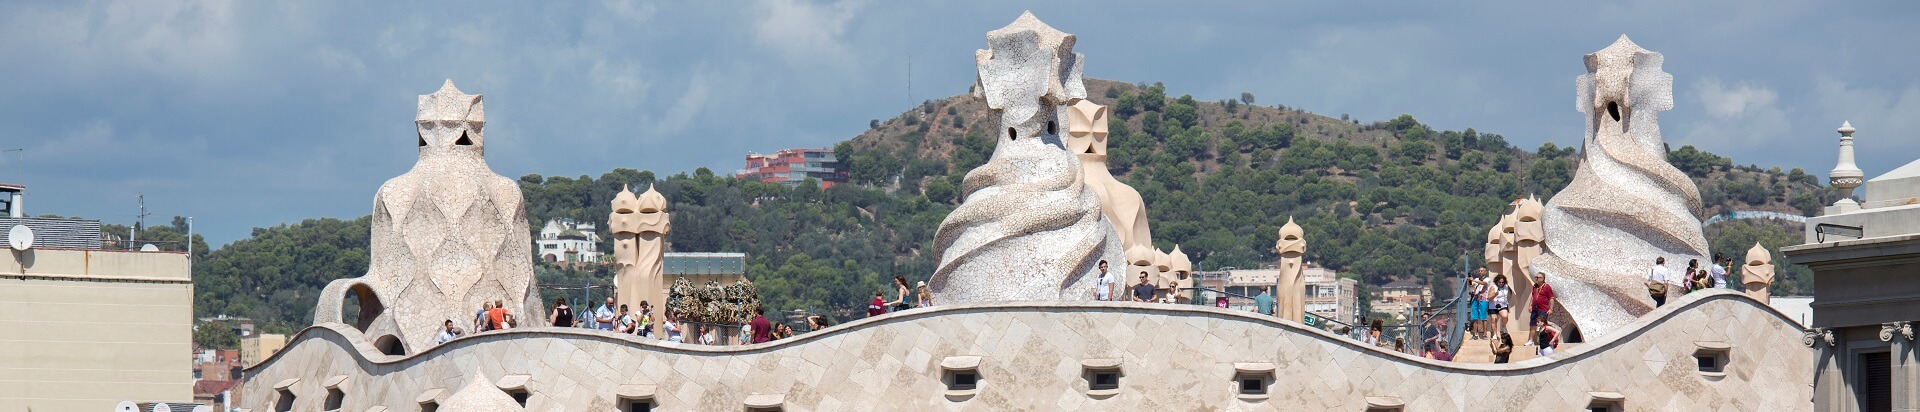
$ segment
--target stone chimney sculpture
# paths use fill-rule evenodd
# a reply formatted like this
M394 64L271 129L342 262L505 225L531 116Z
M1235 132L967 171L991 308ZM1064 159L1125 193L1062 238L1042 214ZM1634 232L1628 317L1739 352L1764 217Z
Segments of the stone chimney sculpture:
M1278 288L1274 295L1276 299L1276 316L1297 322L1304 321L1304 250L1306 246L1303 229L1290 218L1279 230L1275 250L1280 257L1279 261Z
M451 319L464 327L483 302L503 301L520 327L543 325L546 319L532 272L532 241L519 186L514 180L494 174L485 162L485 121L481 95L465 95L449 81L432 94L419 96L415 124L419 159L409 171L384 183L376 193L370 235L370 267L363 277L337 280L323 288L315 313L315 323L343 322L344 297L351 292L358 300L361 312L356 326L384 350L396 349L406 354L432 345L445 320Z
M1770 303L1770 287L1774 277L1774 267L1771 263L1771 255L1763 246L1757 243L1747 252L1741 272L1744 293L1764 304Z
M1085 183L1079 162L1058 133L1067 115L1061 109L1087 96L1082 77L1082 56L1072 51L1075 37L1052 28L1025 12L1010 25L987 33L989 48L975 53L979 81L974 89L1000 121L1000 130L990 161L968 173L962 183L963 202L938 227L933 244L939 264L929 283L937 301L946 304L986 301L1081 300L1090 299L1099 260L1120 261L1123 251L1117 231L1104 217L1099 197Z
M1486 236L1486 242L1483 249L1483 265L1488 273L1488 278L1504 274L1504 260L1502 256L1505 249L1504 244L1504 238L1502 228L1506 219L1504 214L1489 230Z
M609 217L609 228L614 238L615 276L616 300L635 311L639 310L642 300L657 308L666 307L666 293L667 283L663 271L664 237L671 233L671 221L667 211L668 201L650 185L645 192L637 196L625 187L612 201L612 211Z
M1665 146L1657 122L1659 112L1673 108L1671 75L1662 70L1663 55L1640 48L1623 35L1613 45L1585 57L1588 72L1577 79L1576 108L1586 116L1582 158L1571 183L1548 201L1543 216L1547 244L1543 254L1532 261L1533 271L1547 272L1559 303L1587 339L1601 338L1653 308L1642 279L1653 259L1664 256L1668 262L1684 262L1690 259L1706 260L1708 247L1697 217L1702 207L1699 192L1687 175L1666 162Z
M1182 251L1178 244L1169 254L1172 276L1169 291L1174 297L1175 301L1184 302L1184 298L1191 293L1184 290L1196 287L1196 280L1191 276L1192 266L1189 256Z
M1534 286L1532 279L1532 261L1542 253L1546 240L1541 216L1543 212L1543 206L1534 196L1515 201L1512 217L1514 228L1513 244L1514 260L1509 266L1515 270L1514 274L1509 276L1509 284L1512 290L1509 302L1513 309L1514 319L1530 319L1532 305L1531 298ZM1529 327L1522 322L1509 322L1509 332L1525 332Z
M1864 173L1855 163L1853 134L1857 131L1849 122L1843 121L1843 125L1837 130L1841 136L1836 168L1831 171L1829 177L1831 186L1841 190L1842 198L1824 210L1824 215L1830 215L1850 212L1860 210L1860 204L1851 198L1854 189L1863 184Z

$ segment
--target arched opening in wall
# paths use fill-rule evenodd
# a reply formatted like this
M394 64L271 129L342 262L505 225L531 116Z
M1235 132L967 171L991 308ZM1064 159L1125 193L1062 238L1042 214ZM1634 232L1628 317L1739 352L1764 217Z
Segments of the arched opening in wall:
M1613 121L1620 121L1621 118L1617 103L1609 101L1606 106L1606 110Z
M277 393L274 411L279 412L289 412L293 410L293 406L296 398L289 388L282 388L277 391Z
M404 345L402 341L394 335L388 334L377 338L374 343L376 348L383 354L397 356L402 356L406 354Z
M554 254L545 254L542 259L547 263L557 263L557 256Z
M1008 137L1010 141L1017 140L1017 135L1018 133L1016 129L1010 126L1007 131L1008 133Z
M368 331L374 322L384 311L384 305L374 291L364 283L356 283L349 287L342 307L341 319L362 332Z
M1057 123L1054 121L1049 121L1047 124L1047 133L1050 135L1058 135L1057 128Z
M469 137L467 132L463 131L460 137L456 140L455 144L461 146L469 146L474 145L473 141Z

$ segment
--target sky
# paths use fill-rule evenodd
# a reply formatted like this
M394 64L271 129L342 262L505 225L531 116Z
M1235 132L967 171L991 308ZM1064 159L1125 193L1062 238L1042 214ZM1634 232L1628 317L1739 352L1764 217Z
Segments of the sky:
M417 156L412 121L416 99L451 78L463 92L486 96L488 162L498 175L596 176L621 166L670 174L706 167L725 174L742 166L744 154L802 147L829 147L921 102L963 93L974 81L973 51L986 47L984 35L1027 11L1077 39L1088 77L1133 82L1164 82L1170 94L1217 101L1252 92L1258 102L1375 122L1406 113L1438 129L1501 134L1518 147L1580 144L1582 120L1574 105L1574 79L1585 72L1582 55L1604 48L1621 35L1665 56L1665 70L1675 76L1675 108L1659 118L1671 146L1691 145L1750 164L1824 174L1834 166L1838 125L1848 120L1858 129L1859 165L1872 177L1920 157L1920 56L1913 43L1920 38L1920 2L1503 2L1005 2L756 1L668 2L613 0L562 2L252 2L210 1L15 1L0 6L0 149L26 149L0 153L0 181L28 184L27 212L131 222L141 193L154 222L194 215L197 231L217 246L245 237L254 228L318 217L354 218L368 213L379 184L408 170Z

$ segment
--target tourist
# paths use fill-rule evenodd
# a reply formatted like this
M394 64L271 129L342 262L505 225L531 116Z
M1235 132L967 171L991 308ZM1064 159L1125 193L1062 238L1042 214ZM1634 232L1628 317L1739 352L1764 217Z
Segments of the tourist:
M676 318L675 314L671 308L665 311L665 317L662 324L665 340L672 342L683 342L683 336Z
M774 325L774 340L778 340L793 337L794 332L790 326L784 323Z
M1709 270L1704 268L1696 271L1691 281L1690 287L1692 291L1699 291L1709 289L1715 286L1709 274Z
M1476 339L1487 339L1486 330L1488 315L1488 297L1486 293L1491 287L1488 283L1486 268L1478 268L1475 275L1466 278L1470 284L1470 299L1469 328Z
M574 316L570 306L568 306L564 297L556 298L555 305L549 319L550 326L559 327L572 327L574 324Z
M1539 331L1537 340L1538 344L1537 354L1542 357L1550 356L1560 343L1560 330L1552 325L1545 318L1541 318L1535 326Z
M1434 351L1445 350L1439 346L1442 339L1440 335L1444 329L1444 318L1436 317L1431 313L1426 315L1430 320L1422 329L1423 338L1421 348L1423 355L1429 358L1433 358Z
M910 289L904 275L896 275L894 279L893 284L896 290L896 300L886 303L891 312L898 312L903 311L909 308L907 301Z
M755 344L768 342L773 340L774 332L771 322L764 315L764 308L756 307L754 310L754 315L750 321L749 326L751 330L751 343ZM900 282L904 288L904 279L901 278Z
M1663 306L1666 300L1668 286L1669 284L1669 272L1664 265L1665 262L1664 257L1657 257L1653 266L1649 271L1645 278L1645 283L1655 307Z
M1511 290L1505 275L1495 275L1493 289L1488 293L1492 296L1489 302L1489 315L1492 325L1492 330L1496 332L1503 331L1507 329L1511 314L1509 301Z
M458 337L461 335L459 330L451 319L447 319L444 323L443 330L438 335L436 339L436 343L445 343Z
M475 315L473 322L473 329L476 333L490 330L487 326L487 314L492 308L492 302L484 302L483 300L482 307Z
M700 336L700 343L703 345L715 345L717 342L718 332L717 328L712 327L710 325L702 327L703 332Z
M1275 298L1270 292L1272 287L1262 287L1262 292L1254 298L1258 313L1265 315L1272 316L1275 314L1275 309L1276 303Z
M1504 331L1496 331L1498 338L1490 341L1495 364L1504 364L1509 362L1510 356L1514 348L1510 334Z
M1708 271L1712 281L1712 287L1717 288L1728 288L1728 277L1731 260L1717 253L1714 256L1714 263L1708 267Z
M1094 300L1101 301L1107 301L1112 299L1112 290L1115 280L1113 275L1109 270L1109 266L1107 260L1101 260L1098 264L1098 268L1100 273L1096 279Z
M1443 334L1437 341L1436 345L1437 350L1433 351L1431 358L1437 360L1447 362L1453 361L1453 356L1449 349L1450 345L1448 340Z
M878 316L886 313L886 304L883 298L883 293L880 291L876 291L868 307L867 312L868 317Z
M1680 287L1682 295L1698 289L1694 287L1697 283L1696 279L1704 276L1701 272L1698 259L1690 259L1682 276L1675 280Z
M653 323L651 308L648 301L643 300L640 304L640 311L635 315L637 328L634 333L639 336L649 338L654 336L652 331Z
M610 296L605 299L605 304L593 312L595 320L599 329L609 331L614 330L614 325L618 315L615 311L615 297Z
M810 331L817 331L825 329L831 326L831 322L823 315L812 315L807 317L807 320Z
M918 281L915 287L917 301L915 306L921 308L928 308L933 306L933 301L931 293L925 281Z
M1184 300L1179 292L1180 288L1179 287L1180 284L1178 280L1170 280L1168 286L1168 294L1165 298L1165 303L1183 303Z
M1546 272L1536 272L1532 274L1533 290L1530 300L1531 308L1530 323L1540 324L1551 315L1552 304L1556 296L1550 284L1546 283ZM1538 330L1533 330L1529 333L1538 334Z
M488 313L488 318L490 329L494 330L505 329L513 327L515 323L513 318L504 307L504 301L498 299L493 303L493 307Z
M626 334L634 333L636 323L636 319L630 314L628 305L622 304L618 306L618 310L613 331L617 333Z
M1393 343L1393 350L1397 352L1406 353L1405 343L1402 337L1395 337Z
M1368 343L1378 346L1384 346L1385 342L1381 340L1381 335L1383 331L1383 324L1382 319L1374 318L1370 326Z
M1149 282L1149 276L1148 272L1142 271L1139 278L1139 283L1134 286L1133 295L1134 302L1152 302L1154 297L1156 288Z

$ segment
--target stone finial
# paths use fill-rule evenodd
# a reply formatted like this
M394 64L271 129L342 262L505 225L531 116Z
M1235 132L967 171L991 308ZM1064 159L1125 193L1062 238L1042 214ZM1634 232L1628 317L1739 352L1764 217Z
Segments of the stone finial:
M1853 135L1856 130L1847 122L1843 121L1843 125L1837 130L1840 135L1840 139L1837 166L1830 172L1830 183L1833 187L1841 189L1844 196L1834 206L1839 206L1844 203L1856 203L1851 198L1852 191L1863 183L1864 172L1855 164L1854 141Z
M1184 276L1192 271L1192 264L1188 255L1183 252L1178 244L1169 254L1172 271Z
M1169 272L1172 268L1172 263L1171 256L1166 251L1154 250L1154 256L1153 265L1156 270L1160 272Z
M437 121L456 121L484 123L484 113L481 95L468 95L456 88L452 81L449 79L444 82L442 87L433 93L419 96L416 118L416 122Z
M1771 253L1758 242L1747 251L1741 269L1743 292L1749 296L1764 303L1770 302L1769 286L1773 281L1775 273L1774 267L1771 263Z
M1004 125L1022 129L1017 137L1038 134L1027 127L1037 126L1033 121L1040 117L1051 120L1055 114L1050 109L1085 97L1086 93L1082 77L1082 56L1073 52L1076 36L1059 31L1034 17L1031 12L1024 12L1013 23L987 33L989 49L976 51L976 63L978 67L977 89L990 108L999 111Z
M1126 250L1124 255L1127 263L1133 266L1149 266L1153 265L1156 255L1154 250L1144 245L1135 245Z
M615 196L611 203L613 213L620 214L635 213L639 211L639 202L634 193L631 191L629 186L623 184L622 191Z
M1513 216L1516 247L1525 247L1527 242L1540 243L1544 242L1545 233L1542 219L1544 212L1544 206L1535 198L1525 198L1517 202Z
M668 206L668 202L663 195L656 191L654 185L650 184L646 192L639 195L637 200L638 212L643 213L648 213L665 212Z
M1278 239L1275 246L1276 252L1284 257L1289 254L1299 255L1304 254L1304 249L1306 245L1303 229L1295 223L1293 219L1289 216L1289 220L1278 231Z
M1067 149L1074 154L1107 155L1107 138L1109 134L1108 108L1084 99L1066 107L1068 121Z

